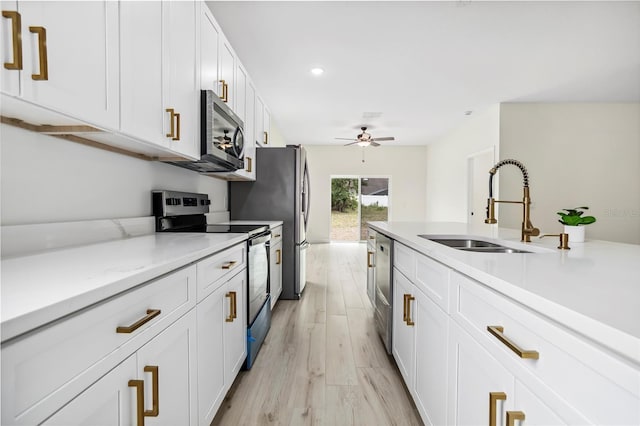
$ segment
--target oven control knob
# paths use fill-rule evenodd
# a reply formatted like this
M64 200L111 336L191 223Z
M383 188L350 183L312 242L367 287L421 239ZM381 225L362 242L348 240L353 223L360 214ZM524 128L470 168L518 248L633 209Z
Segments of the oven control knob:
M167 198L166 200L166 204L169 205L181 205L181 199L179 198Z
M201 205L210 205L211 203L211 201L207 199L201 199L200 202Z

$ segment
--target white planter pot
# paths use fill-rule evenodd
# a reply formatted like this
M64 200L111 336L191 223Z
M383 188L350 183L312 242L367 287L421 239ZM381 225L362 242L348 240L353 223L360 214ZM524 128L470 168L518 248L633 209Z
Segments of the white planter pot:
M564 225L564 232L568 234L569 238L569 243L583 243L585 239L585 226L572 226Z

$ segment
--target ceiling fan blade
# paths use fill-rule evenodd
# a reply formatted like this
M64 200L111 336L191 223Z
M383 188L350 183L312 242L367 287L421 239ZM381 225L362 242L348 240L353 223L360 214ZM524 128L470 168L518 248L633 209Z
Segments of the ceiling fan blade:
M376 147L380 146L380 144L373 141L372 142L371 140L370 145Z
M356 144L359 142L357 141L353 142L343 145L345 146L349 146L355 144Z
M378 138L373 138L372 141L393 141L396 139L393 137L382 137Z
M352 141L355 139L353 138L333 138L336 140L347 140Z

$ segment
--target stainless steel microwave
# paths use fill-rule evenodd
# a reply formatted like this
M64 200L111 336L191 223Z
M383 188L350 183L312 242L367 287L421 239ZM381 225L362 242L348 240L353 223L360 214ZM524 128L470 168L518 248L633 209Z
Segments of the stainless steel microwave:
M241 119L211 90L201 90L201 160L191 162L170 162L172 164L205 173L226 172L233 171L244 168L244 125Z

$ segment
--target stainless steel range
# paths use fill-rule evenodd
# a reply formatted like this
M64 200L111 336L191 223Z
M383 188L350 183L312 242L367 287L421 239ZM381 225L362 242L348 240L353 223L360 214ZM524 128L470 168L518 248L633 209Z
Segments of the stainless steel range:
M267 225L245 225L207 224L205 213L209 212L210 201L207 194L202 194L163 190L152 192L152 200L157 232L194 232L217 233L242 233L247 234L247 310L247 358L245 364L246 369L250 369L270 327L271 317L269 286L269 245L271 234Z

